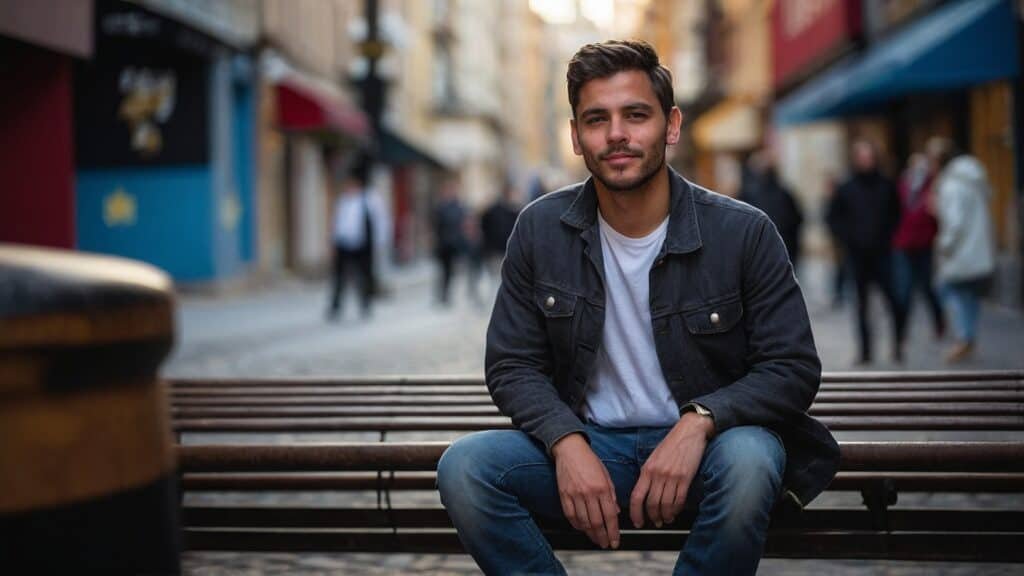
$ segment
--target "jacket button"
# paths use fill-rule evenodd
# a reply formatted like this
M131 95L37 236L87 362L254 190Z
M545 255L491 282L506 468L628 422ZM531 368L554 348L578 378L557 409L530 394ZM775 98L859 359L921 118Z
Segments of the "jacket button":
M545 301L545 308L550 309L555 305L555 298L552 296L548 296L546 300Z
M712 324L719 324L720 320L720 315L716 312L714 312L710 314L710 320Z

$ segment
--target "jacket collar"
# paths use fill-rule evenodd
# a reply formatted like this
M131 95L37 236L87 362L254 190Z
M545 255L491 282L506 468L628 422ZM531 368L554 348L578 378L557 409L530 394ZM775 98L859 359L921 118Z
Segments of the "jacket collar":
M669 166L668 171L670 187L670 209L669 222L666 234L665 252L682 254L698 250L702 245L699 224L694 203L694 193L692 185ZM586 230L596 226L598 205L595 186L592 177L586 180L571 205L561 216L561 221L577 229Z

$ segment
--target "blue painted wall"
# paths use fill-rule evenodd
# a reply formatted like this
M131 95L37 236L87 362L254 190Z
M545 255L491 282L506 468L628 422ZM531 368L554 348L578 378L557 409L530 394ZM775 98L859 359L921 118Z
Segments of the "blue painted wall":
M256 258L256 228L258 221L257 205L255 197L255 173L256 169L255 156L255 99L253 85L236 83L234 87L234 142L235 178L239 193L243 219L242 224L239 228L240 238L240 257L243 262L252 263Z
M114 254L149 262L167 271L175 280L186 281L210 280L217 275L211 233L215 211L212 202L210 169L208 165L178 167L81 170L77 173L77 200L76 213L77 245L80 250ZM112 214L104 214L110 208L114 209Z

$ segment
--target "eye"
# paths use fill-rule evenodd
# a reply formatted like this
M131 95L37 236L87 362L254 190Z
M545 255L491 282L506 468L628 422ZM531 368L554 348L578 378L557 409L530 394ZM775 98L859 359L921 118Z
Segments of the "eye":
M648 118L648 114L644 112L635 111L627 114L627 119L640 121L644 120Z
M585 120L585 124L590 125L595 125L604 121L605 121L605 117L595 116L591 116Z

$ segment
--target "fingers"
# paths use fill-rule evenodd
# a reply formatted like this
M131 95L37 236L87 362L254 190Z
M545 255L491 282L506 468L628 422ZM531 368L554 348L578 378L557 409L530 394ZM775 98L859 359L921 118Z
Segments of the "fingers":
M630 517L634 527L638 529L642 527L644 522L643 506L650 486L650 475L646 470L642 470L639 478L631 494L630 501Z
M663 491L660 500L656 504L659 510L659 516L664 525L669 523L675 518L675 498L678 492L678 487L680 483L669 480L665 482Z
M579 529L584 531L591 530L593 527L591 520L590 511L587 501L587 499L581 496L577 496L574 500L575 507L577 516L576 517L579 524ZM600 517L599 513L596 517L596 519Z
M595 542L602 548L607 548L609 544L609 540L604 521L601 502L598 498L588 498L586 501L588 516L591 519L590 528L596 537Z
M662 527L661 502L665 487L665 480L656 476L652 478L651 484L646 501L646 510L649 517L656 527Z
M604 526L609 544L614 549L618 548L620 540L619 535L618 518L619 508L613 498L605 497L600 502L604 520Z
M561 502L564 515L574 529L581 530L584 530L577 518L576 509L573 499L570 497L563 495L561 497Z
M678 515L683 509L687 498L690 482L684 480L678 483L675 491L675 495L672 507L672 512L670 518L666 521L672 523Z

